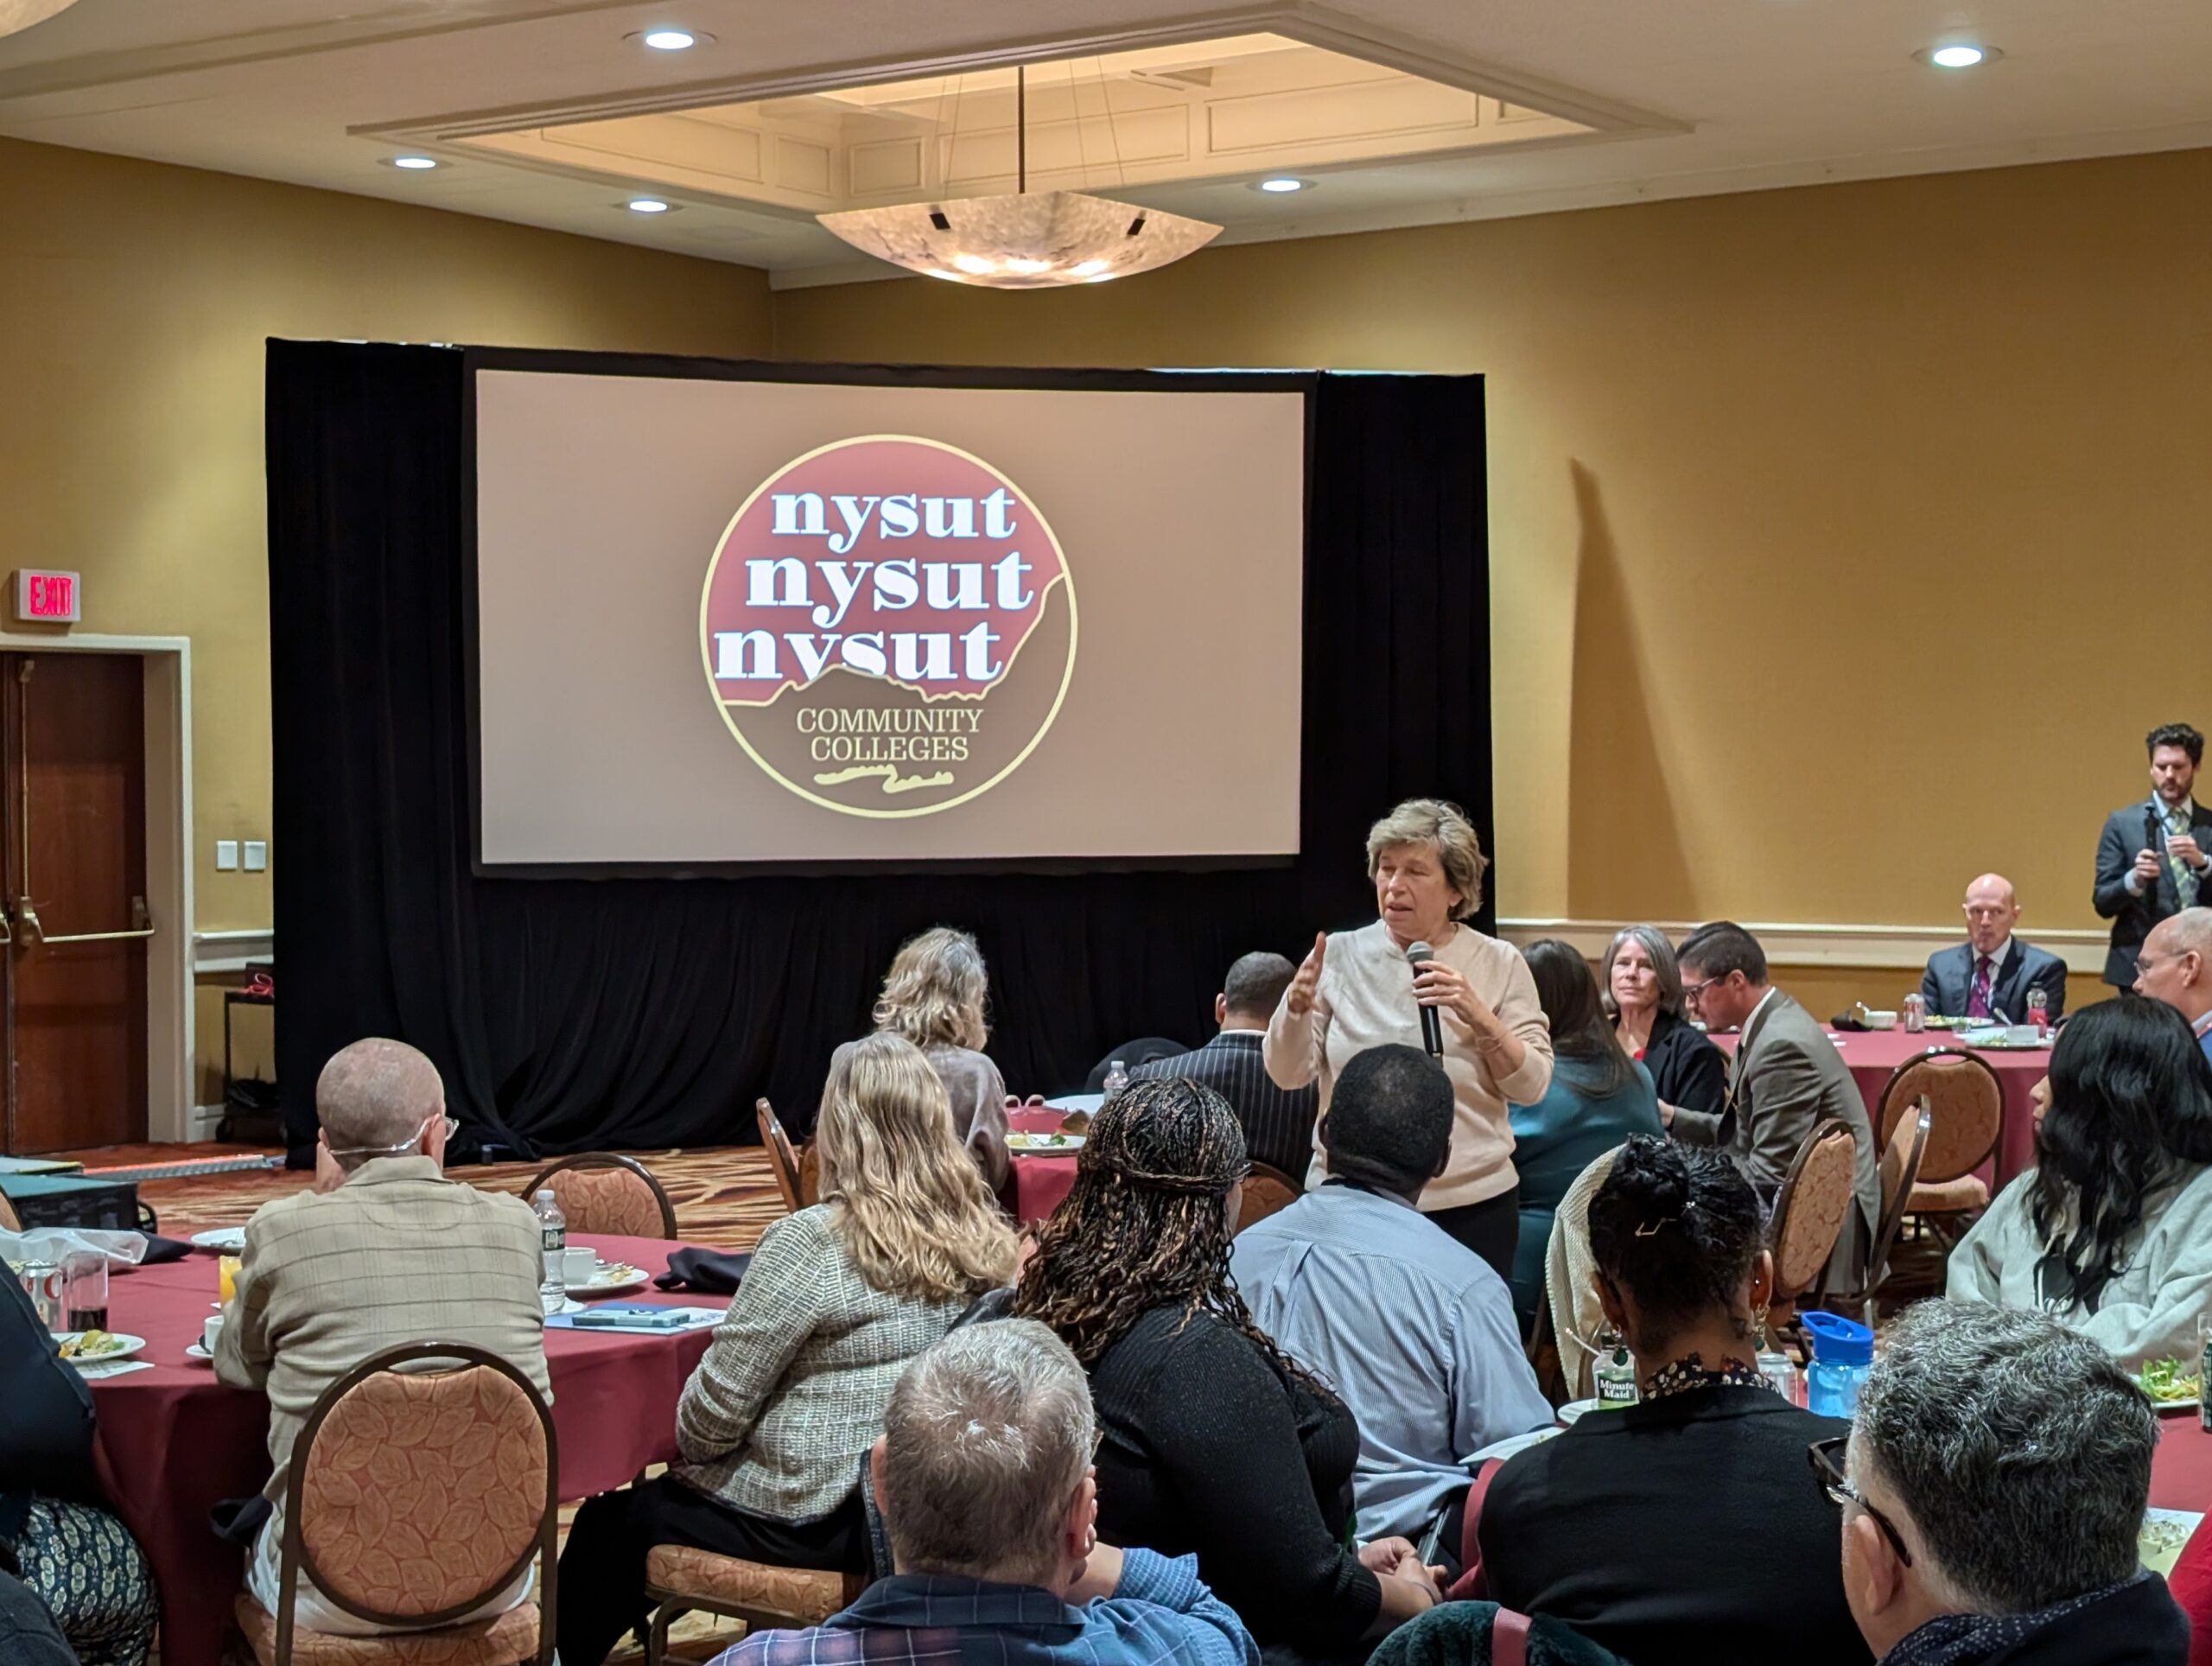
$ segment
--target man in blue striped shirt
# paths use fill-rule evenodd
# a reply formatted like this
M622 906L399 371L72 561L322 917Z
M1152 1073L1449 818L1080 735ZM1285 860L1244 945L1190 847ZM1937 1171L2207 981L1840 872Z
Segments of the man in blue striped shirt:
M1261 1051L1270 1019L1297 970L1281 955L1255 951L1233 963L1214 1005L1218 1033L1197 1050L1149 1061L1129 1071L1131 1080L1191 1078L1213 1089L1229 1102L1244 1131L1249 1158L1281 1171L1300 1185L1312 1160L1313 1128L1319 1103L1318 1082L1292 1090L1277 1086L1266 1069Z
M1195 1559L1100 1545L1096 1537L1095 1424L1087 1378L1072 1353L1049 1329L1033 1320L1009 1319L960 1328L917 1357L899 1381L871 1457L871 1474L897 1570L819 1628L755 1634L720 1656L715 1666L1258 1666L1258 1650L1238 1618L1198 1579Z

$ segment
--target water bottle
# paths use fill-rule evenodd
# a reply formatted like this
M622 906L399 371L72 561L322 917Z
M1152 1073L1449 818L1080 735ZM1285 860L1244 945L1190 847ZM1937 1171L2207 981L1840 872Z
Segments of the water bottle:
M2212 1315L2200 1314L2197 1322L2198 1349L2200 1369L2199 1412L2201 1428L2212 1434Z
M1640 1397L1633 1358L1620 1333L1609 1325L1600 1331L1596 1339L1598 1352L1593 1366L1593 1378L1598 1409L1619 1409L1637 1403Z
M1102 1084L1105 1097L1110 1098L1119 1094L1128 1086L1129 1078L1123 1059L1112 1059Z
M2031 989L2026 1001L2026 1020L2035 1026L2039 1038L2049 1035L2050 1030L2048 1017L2048 996L2042 989Z
M1924 999L1917 990L1907 994L1902 1002L1903 1026L1905 1032L1912 1033L1924 1033L1926 1027L1926 1004Z
M1829 1313L1815 1311L1801 1314L1801 1323L1812 1351L1812 1360L1807 1372L1807 1409L1817 1415L1849 1419L1854 1413L1859 1391L1872 1366L1874 1335L1868 1326Z
M542 1307L548 1314L557 1312L566 1304L565 1261L565 1217L551 1188L537 1191L533 1211L541 1223L543 1263L540 1289Z

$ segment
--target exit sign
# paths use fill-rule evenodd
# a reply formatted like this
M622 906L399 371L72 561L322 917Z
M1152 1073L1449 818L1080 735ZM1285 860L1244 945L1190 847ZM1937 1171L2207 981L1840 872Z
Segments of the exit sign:
M15 608L17 618L24 622L75 623L81 618L81 588L79 573L68 571L19 569L16 575Z

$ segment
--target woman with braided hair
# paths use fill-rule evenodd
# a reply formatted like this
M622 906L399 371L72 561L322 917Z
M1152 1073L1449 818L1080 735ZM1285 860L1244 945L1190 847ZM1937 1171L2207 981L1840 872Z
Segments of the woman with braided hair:
M1100 1537L1110 1542L1198 1557L1199 1576L1239 1613L1271 1659L1358 1660L1375 1639L1438 1600L1435 1580L1405 1539L1379 1540L1354 1553L1345 1548L1359 1431L1344 1404L1258 1331L1229 1273L1230 1237L1247 1161L1241 1125L1222 1096L1187 1078L1138 1082L1106 1103L1092 1122L1070 1195L1043 1228L1015 1293L1014 1313L1046 1323L1089 1370L1102 1442L1096 1461Z

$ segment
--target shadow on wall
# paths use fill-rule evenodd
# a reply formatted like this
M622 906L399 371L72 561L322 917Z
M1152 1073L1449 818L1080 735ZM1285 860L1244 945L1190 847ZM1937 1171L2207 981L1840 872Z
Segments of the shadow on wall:
M1598 479L1585 464L1570 463L1580 532L1573 652L1568 796L1567 912L1575 919L1676 919L1698 918L1673 800L1657 757L1643 660Z

